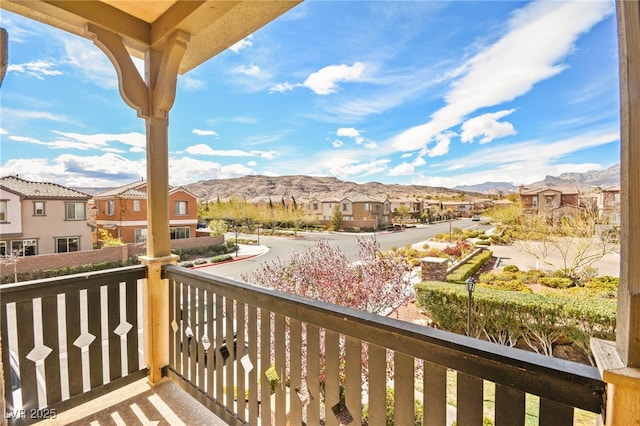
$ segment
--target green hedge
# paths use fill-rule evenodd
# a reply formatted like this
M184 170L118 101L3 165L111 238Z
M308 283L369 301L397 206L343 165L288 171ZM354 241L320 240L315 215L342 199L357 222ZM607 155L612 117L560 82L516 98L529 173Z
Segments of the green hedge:
M474 275L493 255L492 251L483 250L482 251L466 261L463 265L460 266L451 273L447 275L447 281L457 283L463 283L468 278Z
M485 337L494 342L514 346L520 339L535 351L550 355L554 344L559 341L569 341L590 356L589 341L592 336L609 340L615 340L616 315L616 301L611 299L577 298L564 296L531 294L478 287L473 294L472 335ZM425 310L426 314L442 329L462 334L466 330L468 295L465 287L458 284L435 282L423 282L416 286L418 306Z
M116 268L138 264L140 263L132 258L120 261L108 261L91 264L79 265L53 269L27 271L17 273L19 282L70 275ZM0 284L14 283L15 278L14 274L10 272L14 267L10 265L3 265L2 272L7 274L0 277Z

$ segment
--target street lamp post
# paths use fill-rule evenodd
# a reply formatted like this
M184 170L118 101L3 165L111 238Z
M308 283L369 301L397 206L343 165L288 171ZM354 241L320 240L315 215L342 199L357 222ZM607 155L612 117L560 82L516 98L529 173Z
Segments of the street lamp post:
M475 289L475 283L474 278L470 277L465 281L465 285L468 292L468 305L467 328L467 336L471 336L471 319L472 299L472 295Z
M239 246L238 243L238 228L236 223L235 228L235 241L236 251L235 256L237 259L238 255Z

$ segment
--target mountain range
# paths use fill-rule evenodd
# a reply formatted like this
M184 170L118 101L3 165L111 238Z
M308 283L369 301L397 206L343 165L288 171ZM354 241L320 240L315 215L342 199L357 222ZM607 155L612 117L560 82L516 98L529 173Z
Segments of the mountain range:
M219 198L223 200L236 197L250 199L258 197L271 197L277 202L282 197L292 196L298 199L310 199L314 197L325 199L329 197L340 199L348 196L363 195L374 197L390 197L408 198L432 196L451 197L461 194L472 195L486 195L501 194L505 195L518 192L518 186L505 182L487 182L475 185L459 186L452 188L434 187L423 185L382 184L378 182L358 183L340 180L334 177L322 177L298 175L273 177L273 176L251 175L238 178L203 180L183 186L193 193L200 199L215 200ZM557 177L548 176L542 181L525 184L526 188L574 186L584 192L597 187L609 188L620 185L620 165L617 164L605 170L580 173L564 173Z
M583 191L588 191L596 187L607 188L620 186L620 164L616 164L605 170L595 170L582 173L564 173L556 177L552 176L547 176L540 181L523 185L530 189L545 187L551 187L574 186ZM475 185L457 186L453 188L460 191L475 192L485 194L509 193L518 192L518 186L512 184L507 182L487 182Z

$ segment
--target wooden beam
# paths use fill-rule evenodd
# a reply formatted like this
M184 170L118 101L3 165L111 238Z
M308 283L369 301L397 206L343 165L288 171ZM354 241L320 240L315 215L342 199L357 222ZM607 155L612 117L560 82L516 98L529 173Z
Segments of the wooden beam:
M617 1L620 68L621 120L621 262L620 284L618 294L617 334L617 348L626 367L640 367L640 190L640 116L640 4L636 1Z

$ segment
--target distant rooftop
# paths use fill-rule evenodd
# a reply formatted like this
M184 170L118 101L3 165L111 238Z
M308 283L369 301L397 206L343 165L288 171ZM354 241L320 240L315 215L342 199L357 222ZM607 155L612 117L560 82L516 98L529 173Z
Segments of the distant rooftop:
M36 182L30 181L14 176L5 176L0 179L0 187L7 190L15 193L21 195L26 198L38 198L40 199L49 198L88 199L92 197L88 194L54 183L48 182Z

